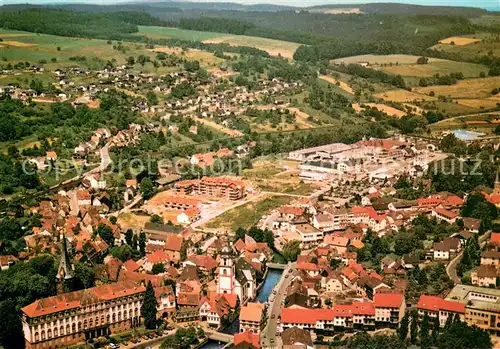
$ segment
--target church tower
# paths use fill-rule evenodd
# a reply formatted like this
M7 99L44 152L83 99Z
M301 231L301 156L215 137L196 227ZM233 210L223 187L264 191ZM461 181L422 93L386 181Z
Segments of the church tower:
M500 183L499 174L497 171L496 175L496 179L495 180L493 194L496 195L500 195Z
M61 241L61 256L59 264L58 271L56 276L57 280L57 293L59 294L65 292L65 286L73 277L73 269L67 248L67 241L65 235L63 235Z
M219 268L217 288L217 294L233 294L235 286L235 272L234 257L233 252L231 247L227 246L222 248L220 256Z

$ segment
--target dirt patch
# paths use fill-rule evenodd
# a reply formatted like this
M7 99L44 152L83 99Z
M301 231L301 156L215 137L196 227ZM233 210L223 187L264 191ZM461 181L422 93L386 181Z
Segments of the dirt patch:
M465 37L450 37L439 41L440 44L452 44L459 46L463 46L468 45L472 43L479 42L482 40L480 39Z
M133 213L124 213L118 216L118 222L124 231L130 229L138 229L142 230L147 222L149 221L149 216L143 215L137 215Z
M399 118L403 116L407 115L406 112L400 110L393 107L382 104L372 103L364 103L363 105L373 108L375 108L380 111L386 113L387 115ZM357 111L358 113L365 109L359 105L361 104L355 103L353 104L352 105L353 109Z
M32 101L39 103L56 103L57 101L56 99L44 98L32 98Z
M434 101L438 98L433 97L423 94L411 92L403 89L394 89L396 90L391 90L379 93L374 96L380 98L384 100L405 103L403 102L424 101Z
M353 94L354 96L354 91L351 86L344 82L336 79L330 76L320 76L321 79L338 86L342 89L350 94Z
M3 45L19 47L25 47L36 46L33 44L23 43L23 42L12 40L5 40L1 42Z
M309 115L308 114L303 112L297 108L289 108L290 112L294 113L296 118L296 122L303 128L312 128L312 125L309 124L307 120L309 117Z
M30 33L3 33L5 34L0 34L0 38L18 37L31 36L34 34Z

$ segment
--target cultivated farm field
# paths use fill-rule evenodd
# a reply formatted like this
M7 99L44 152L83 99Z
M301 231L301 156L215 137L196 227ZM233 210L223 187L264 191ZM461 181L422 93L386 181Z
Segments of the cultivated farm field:
M248 46L257 48L268 52L270 55L275 56L281 55L281 56L289 59L293 59L293 56L296 50L301 44L290 42L277 40L264 38L240 35L234 35L228 36L224 35L224 36L213 39L205 40L202 42L209 43L225 43L236 46Z
M405 76L426 77L430 77L436 74L443 75L458 72L462 72L465 78L475 77L479 77L481 73L487 74L489 68L480 64L442 60L443 61L436 61L425 64L402 64L382 67L382 70L392 74Z
M413 92L402 89L395 89L376 94L375 97L380 98L387 101L399 102L400 103L418 101L434 101L438 98L433 97L423 94Z
M420 94L429 95L433 91L436 96L441 95L459 99L464 98L487 98L491 96L491 91L496 88L500 88L500 77L488 77L486 78L470 79L458 81L456 84L447 86L436 86L420 87L413 89Z
M376 108L376 109L385 113L388 115L399 118L406 115L406 112L403 111L387 105L378 103L366 103L362 104L354 103L353 105L352 103L352 108L358 112L360 112L365 109L362 107L365 106L372 108Z
M439 41L440 44L449 44L453 45L462 46L469 45L469 44L481 41L481 39L469 37L450 37Z
M420 56L399 54L384 55L380 55L368 54L366 55L362 55L347 57L340 58L332 60L331 63L336 64L351 64L366 62L371 65L394 64L416 64L417 60ZM429 58L429 63L437 62L446 60L434 58Z

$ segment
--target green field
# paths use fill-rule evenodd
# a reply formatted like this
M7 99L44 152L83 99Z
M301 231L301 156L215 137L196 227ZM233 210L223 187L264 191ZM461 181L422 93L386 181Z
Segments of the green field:
M441 51L459 54L464 58L478 58L487 55L492 54L495 56L500 56L500 34L482 33L472 35L466 35L463 37L468 37L481 39L481 41L465 45L436 44L431 48L436 50Z
M257 224L264 214L283 205L290 203L293 199L292 197L284 196L270 196L260 201L247 203L225 212L212 220L205 226L208 228L219 228L223 227L230 228L234 231L240 227L247 229Z
M385 71L392 74L405 76L424 77L431 77L437 74L443 75L453 73L461 72L467 78L479 77L481 73L488 74L488 67L480 64L441 60L443 61L437 61L426 64L401 64L397 66L394 65L390 66L386 66L382 68Z
M200 41L209 40L226 36L230 36L229 34L225 34L209 32L198 31L192 30L187 30L176 28L159 27L151 26L138 26L140 31L136 34L155 39L164 38L170 38L183 40L196 41Z
M0 36L3 40L0 44L0 60L4 63L28 62L35 64L45 61L44 66L50 70L72 66L85 66L95 69L100 69L108 61L114 60L117 65L125 64L128 57L132 56L136 58L140 55L150 56L151 60L155 60L156 51L163 51L171 53L181 54L180 50L158 47L153 50L146 48L145 44L132 42L124 42L120 43L126 50L119 50L112 48L118 44L115 40L110 43L105 40L66 37L0 29ZM208 68L217 66L222 60L215 57L212 53L193 50L189 50L184 53L187 59L198 59L203 66ZM178 69L174 67L164 67L154 68L151 63L144 66L136 65L136 69L144 72L167 73ZM85 56L86 62L76 62L69 59L76 56ZM16 77L16 80L25 80L25 77ZM146 27L156 29L168 29L168 28ZM6 78L12 81L12 75ZM54 57L57 62L51 62Z
M277 56L280 55L287 58L292 59L295 51L301 45L296 43L265 38L240 35L233 35L229 34L187 30L175 28L156 27L148 26L139 26L139 31L138 35L141 35L155 39L162 38L170 38L194 41L201 41L209 43L226 43L235 46L248 46L257 48L266 51L271 55Z

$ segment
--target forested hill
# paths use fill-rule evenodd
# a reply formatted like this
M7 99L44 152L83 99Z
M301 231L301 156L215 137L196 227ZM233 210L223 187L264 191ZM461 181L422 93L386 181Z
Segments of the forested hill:
M121 39L128 34L137 33L138 29L137 25L167 25L167 22L151 16L150 14L143 12L128 12L98 13L76 12L59 9L41 8L29 8L21 10L16 10L13 8L3 8L0 12L0 26L7 29L19 30L32 32L75 37L85 37L107 39Z
M371 14L369 13L380 14L398 14L421 15L430 15L461 16L469 18L484 15L488 13L486 10L478 8L453 6L427 6L407 4L391 3L367 3L369 4L364 4L352 5L354 4L326 5L314 6L307 9L313 10L343 8L358 8L362 13Z

